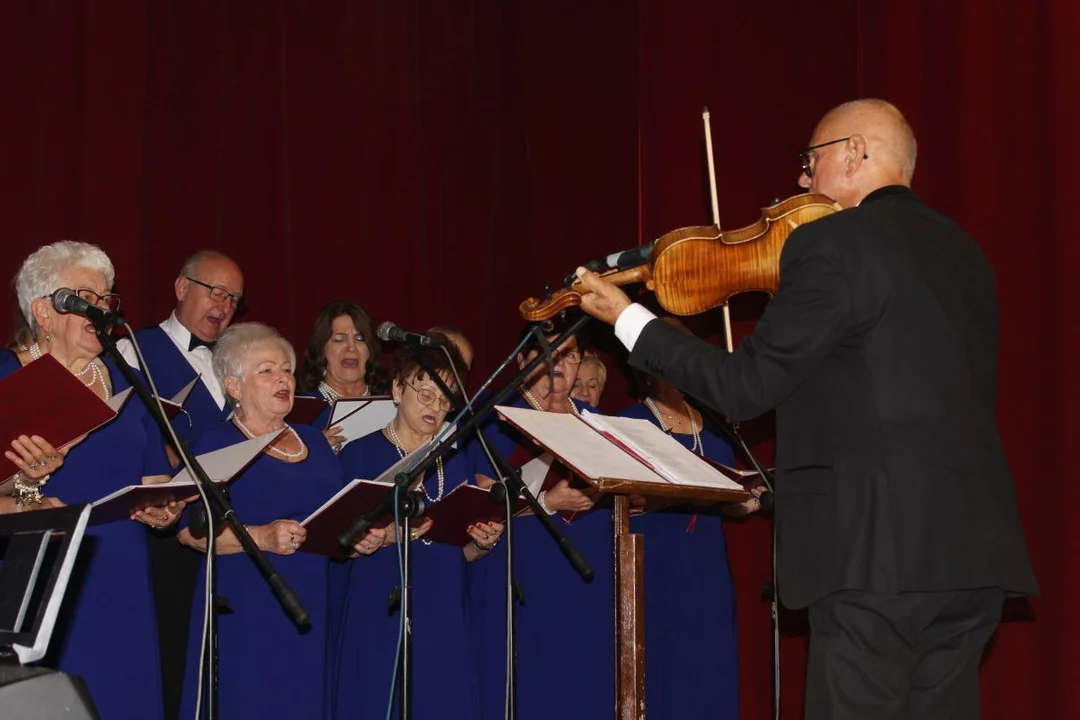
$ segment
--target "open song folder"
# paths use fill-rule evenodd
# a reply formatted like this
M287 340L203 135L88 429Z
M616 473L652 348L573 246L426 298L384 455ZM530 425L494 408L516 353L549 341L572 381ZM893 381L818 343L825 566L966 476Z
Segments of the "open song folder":
M340 398L333 403L327 427L340 426L342 434L345 438L345 444L380 430L392 421L398 410L390 396L370 396L358 398Z
M201 376L198 375L183 387L171 398L163 398L158 396L167 417L170 421L180 414L184 414L188 416L188 423L190 426L190 416L183 406L194 387L199 381Z
M395 477L400 472L408 470L427 450L428 445L422 445L384 471L375 480L355 479L350 482L301 523L308 531L308 536L299 551L339 557L344 554L337 537L356 519L373 510L393 486ZM471 541L464 529L475 522L497 521L505 515L504 506L493 503L487 490L474 487L458 487L436 503L428 505L425 516L433 519L437 527L446 526L445 533L431 529L424 538L462 546ZM392 512L388 512L373 521L372 528L382 528L393 522ZM453 428L445 428L439 436L446 437ZM448 478L448 484L455 484L460 478ZM460 525L460 533L454 530L455 525Z
M386 470L376 480L354 479L300 523L308 530L307 538L301 546L299 551L336 557L346 554L338 540L338 536L349 527L354 520L373 510L392 487L396 473L406 470L418 458L417 453L426 446L421 446ZM372 528L382 528L393 522L393 512L388 512L373 521Z
M740 483L697 455L647 420L612 417L586 412L579 415L541 412L532 409L496 406L500 416L536 442L585 481L604 492L694 498L700 501L741 502L751 495Z
M107 403L49 354L46 354L0 381L0 444L3 450L11 449L11 441L22 435L38 435L59 449L104 425L116 417L129 395L128 391L114 395ZM0 453L0 481L9 478L19 469Z
M149 507L162 507L173 501L185 500L197 494L197 487L186 467L168 482L148 485L135 485L124 487L92 503L90 525L102 524L128 518L134 510ZM198 461L212 482L219 483L229 482L251 464L270 442L279 436L284 430L279 430L197 456Z

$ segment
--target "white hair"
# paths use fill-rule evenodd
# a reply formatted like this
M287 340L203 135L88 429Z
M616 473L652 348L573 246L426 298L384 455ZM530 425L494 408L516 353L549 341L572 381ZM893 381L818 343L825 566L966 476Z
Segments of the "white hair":
M59 287L59 276L74 268L84 268L99 272L103 275L109 290L113 287L115 276L113 264L105 252L95 245L76 241L65 240L41 247L24 261L14 280L19 306L32 332L36 335L38 329L31 307L34 300L48 296Z
M213 352L213 371L221 386L225 387L226 377L243 378L251 350L257 346L269 342L276 343L287 355L295 373L296 357L293 346L272 327L258 322L248 322L232 325L219 337ZM235 407L235 399L226 393L229 404Z

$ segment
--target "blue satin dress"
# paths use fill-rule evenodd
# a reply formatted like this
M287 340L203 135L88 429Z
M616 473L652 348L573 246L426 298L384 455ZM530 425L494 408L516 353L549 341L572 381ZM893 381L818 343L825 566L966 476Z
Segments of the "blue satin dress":
M110 720L144 720L162 717L163 708L159 654L146 527L129 519L87 528L47 654L42 664L83 678L101 717ZM68 505L91 502L129 485L139 485L143 476L172 474L159 429L140 400L132 395L116 418L92 433L67 454L64 465L48 480L42 494L56 497ZM6 377L22 367L14 353L0 350L0 377ZM128 383L111 360L105 360L115 395L128 387Z
M552 519L594 568L594 580L587 585L573 569L538 518L527 515L514 520L515 580L520 589L517 611L517 717L521 720L541 720L557 716L580 718L607 718L613 714L615 690L613 531L610 508L600 506L567 522L557 515ZM493 720L504 717L506 641L506 545L505 537L487 559L468 565L470 619L479 658L482 711L480 717ZM509 461L515 456L539 454L535 446L494 414L482 424L486 439ZM498 477L479 445L475 440L467 448L473 472ZM517 407L529 407L523 396L514 394L504 404ZM575 400L578 409L596 410Z
M645 549L646 705L649 717L662 719L707 718L735 720L739 717L735 598L721 517L716 507L697 511L684 507L634 516L631 521L632 532L644 534ZM730 445L707 424L700 434L705 457L730 466L735 461ZM661 426L647 406L640 402L621 411L620 416L647 420ZM694 442L692 435L675 434L671 435L690 450Z
M219 715L223 718L320 718L325 716L325 663L328 634L327 557L300 552L290 555L266 554L269 561L296 593L311 617L309 629L299 630L288 617L250 558L244 553L217 556L217 587L219 595L228 599L230 611L219 616ZM320 432L308 426L297 424L294 428L308 449L308 457L297 463L284 462L265 452L229 484L230 499L240 519L247 525L265 525L279 519L303 520L342 487L340 465ZM204 607L198 600L193 606L181 718L194 717L199 653ZM204 431L192 449L197 453L205 453L244 441L247 437L230 421ZM195 598L203 598L205 557L202 562Z
M475 720L479 715L475 656L466 620L465 563L461 547L417 540L411 543L413 666L412 716L417 720ZM369 556L353 558L337 641L334 717L338 720L385 718L391 701L394 708L392 717L399 717L400 678L392 701L391 693L401 617L397 605L390 601L391 592L401 584L397 547L386 547ZM375 479L400 459L399 452L381 431L348 443L339 456L346 479ZM444 457L444 494L468 481L464 453L451 453ZM425 475L424 486L430 499L438 496L437 471L433 468Z

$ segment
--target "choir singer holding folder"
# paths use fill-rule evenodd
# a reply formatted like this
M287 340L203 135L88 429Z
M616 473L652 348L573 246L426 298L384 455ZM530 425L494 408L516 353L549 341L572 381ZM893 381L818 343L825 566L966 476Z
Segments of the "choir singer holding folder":
M845 210L794 229L779 258L780 285L753 333L731 354L659 321L616 287L581 267L578 272L586 287L582 308L608 323L631 352L630 365L662 378L738 421L777 409L776 505L779 598L790 608L808 607L811 630L806 699L806 720L861 718L975 718L979 716L978 668L986 644L998 626L1005 594L1028 595L1038 591L1027 554L1011 476L995 423L998 323L993 270L977 245L957 224L926 206L910 189L917 148L910 126L895 107L881 100L858 100L832 109L818 124L801 156L800 186L835 199Z
M154 617L147 535L135 522L121 521L88 527L75 569L76 579L70 588L46 664L84 679L102 718L141 720L162 718L162 701L156 626ZM34 338L25 353L0 352L0 377L5 377L49 353L104 401L128 387L126 381L111 361L96 358L102 349L90 321L80 315L59 313L49 297L59 288L70 288L80 297L105 308L117 310L120 297L112 293L114 274L112 262L99 248L84 243L65 241L42 247L25 260L15 280L19 303ZM48 479L48 492L67 505L94 501L128 485L167 481L170 469L158 427L138 398L129 396L117 416L69 448L62 468L57 458L42 457L52 474ZM135 519L159 527L176 521L180 507L148 509L137 513Z
M415 719L444 718L467 720L479 717L476 665L466 621L465 564L486 556L498 541L504 527L498 523L477 524L466 529L473 541L462 549L452 544L430 543L421 538L432 527L428 519L412 530L412 585L413 675L418 682L411 698ZM336 681L332 685L336 718L385 718L390 696L401 614L388 610L388 597L400 581L395 526L384 529L369 531L357 545L370 556L353 560L337 638ZM347 478L374 479L414 450L425 446L442 427L452 403L406 347L397 350L392 367L392 397L398 408L395 418L382 430L348 444L339 457ZM420 489L428 503L437 503L469 478L463 452L449 450L424 477ZM442 349L424 348L419 356L425 366L438 374L452 391L458 387L450 362L465 383L467 369L456 346L446 342L447 356Z
M573 569L539 520L530 514L514 519L515 579L520 590L517 614L517 709L520 720L551 718L553 693L572 702L571 717L590 718L610 717L615 692L614 587L610 563L615 549L610 507L594 508L597 495L557 464L544 491L536 494L542 506L557 516L552 519L596 569L594 580L587 585ZM470 617L480 660L481 718L503 718L506 678L506 561L504 543L488 561L469 566ZM552 352L552 364L541 364L505 402L507 406L580 416L582 410L597 410L570 396L583 356L578 337L572 336ZM483 422L484 435L511 465L522 466L543 452L531 441L492 412ZM490 484L498 474L477 442L472 442L467 451L479 484ZM565 319L559 316L541 325L546 342L553 343L567 326ZM516 358L522 368L542 351L532 339ZM530 325L522 330L522 339L533 330Z
M281 718L321 718L323 713L327 627L327 557L297 552L307 535L300 522L342 487L341 466L320 432L306 425L290 426L284 422L293 405L295 356L292 346L273 329L259 323L242 323L229 328L220 338L214 352L213 369L234 411L231 419L205 431L191 449L200 455L275 431L283 431L230 485L230 500L258 547L273 555L272 564L294 590L311 616L309 631L301 632L293 624L230 528L216 525L218 562L217 591L229 600L231 612L219 618L219 712L221 717ZM204 608L199 602L191 614L187 667L180 718L194 717ZM206 549L205 527L201 536L186 527L179 532L179 541L204 553ZM204 593L205 573L199 573L196 598Z

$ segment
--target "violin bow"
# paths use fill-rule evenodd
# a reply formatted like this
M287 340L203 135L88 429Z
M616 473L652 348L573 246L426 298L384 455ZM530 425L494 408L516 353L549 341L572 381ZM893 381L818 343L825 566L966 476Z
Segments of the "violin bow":
M712 211L712 223L720 230L720 221L715 167L712 140L710 113L707 107L703 107L702 115L709 175ZM733 341L730 316L729 302L725 301L722 307L726 347L729 353L733 351Z

